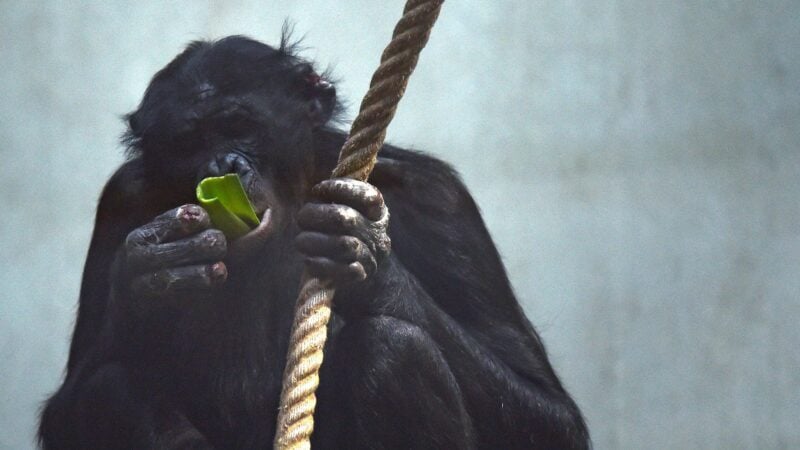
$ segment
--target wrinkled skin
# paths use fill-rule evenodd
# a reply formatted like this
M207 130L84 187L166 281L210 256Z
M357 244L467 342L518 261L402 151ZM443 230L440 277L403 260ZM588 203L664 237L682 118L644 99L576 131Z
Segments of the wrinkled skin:
M429 156L385 145L368 183L343 179L327 180L345 136L328 126L338 109L334 86L294 55L285 43L277 50L240 36L211 43L194 43L154 77L138 109L128 116L129 158L107 183L99 204L94 233L84 271L78 315L64 382L43 408L39 442L47 449L252 449L269 447L274 437L280 387L294 305L303 271L335 281L337 290L322 369L312 446L316 448L587 449L588 434L579 410L558 381L536 332L522 313L495 248L471 197L451 167ZM231 241L215 228L206 211L194 202L194 187L201 178L237 172L262 223L246 236Z

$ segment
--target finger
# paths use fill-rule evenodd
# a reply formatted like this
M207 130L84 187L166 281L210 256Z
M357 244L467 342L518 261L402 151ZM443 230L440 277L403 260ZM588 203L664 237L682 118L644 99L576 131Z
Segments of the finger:
M158 216L152 221L135 229L127 236L126 243L127 248L163 243L196 233L210 226L210 219L207 213L202 207L192 204L187 204L168 211Z
M297 250L309 257L322 256L333 260L339 263L344 263L359 262L367 274L372 274L377 267L375 259L366 245L358 239L352 236L332 235L314 232L301 232L296 239Z
M155 270L161 268L208 263L223 259L227 250L227 242L223 233L216 229L207 229L199 233L187 238L161 244L137 245L127 248L128 263L133 271Z
M384 201L381 193L376 187L368 183L356 180L345 178L339 178L322 181L312 188L312 197L322 203L333 203L346 205L356 209L367 218L373 221L380 219L382 215L384 206Z
M325 257L310 257L306 259L306 266L310 275L323 279L330 279L342 283L346 283L365 280L368 276L362 265L358 262L347 263L341 263Z
M176 267L161 270L139 276L133 279L131 283L131 291L136 295L141 295L151 297L168 297L178 295L182 293L195 293L199 291L205 291L221 284L227 279L227 268L223 262L207 265L199 265Z
M297 249L302 253L309 256L323 256L333 258L339 260L355 260L362 253L368 249L356 238L351 236L333 235L316 232L302 232L298 234L296 239Z
M307 203L299 211L297 217L298 224L302 230L336 234L349 234L349 232L359 227L364 228L364 218L358 211L351 207L339 204L311 203Z

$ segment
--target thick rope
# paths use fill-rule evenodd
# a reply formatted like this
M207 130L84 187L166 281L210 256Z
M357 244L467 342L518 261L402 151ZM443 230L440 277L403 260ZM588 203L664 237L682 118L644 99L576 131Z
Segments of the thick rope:
M427 42L444 0L408 0L403 13L394 30L392 39L382 54L381 63L373 75L369 89L362 101L360 109L341 151L338 164L331 177L347 177L366 181L375 163L377 154L383 143L388 125L394 116L399 101L405 91L409 77L415 68L420 52ZM314 426L313 415L316 404L315 392L319 382L319 369L322 363L334 289L330 281L304 276L302 288L298 298L292 329L283 381L274 447L278 449L310 449L310 438Z

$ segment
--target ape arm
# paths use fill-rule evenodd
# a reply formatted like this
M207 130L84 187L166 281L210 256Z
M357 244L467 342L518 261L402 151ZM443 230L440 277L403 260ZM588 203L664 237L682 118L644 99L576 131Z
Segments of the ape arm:
M544 348L530 323L525 317L515 297L501 260L474 201L452 168L441 161L425 155L386 146L370 180L381 190L391 213L390 232L394 254L417 279L441 309L468 330L470 334L522 376L534 379L543 369L554 382L559 383L546 360ZM534 369L543 362L545 367Z
M150 177L146 176L143 161L139 158L134 158L122 165L113 175L104 188L98 204L94 229L84 269L78 306L78 313L67 366L67 377L96 344L102 329L109 320L108 308L111 301L113 288L112 281L120 282L119 274L112 272L120 267L116 257L131 230L143 225L165 211L183 203L187 203L193 200L193 196L187 196L177 188L147 184Z
M498 425L498 417L476 419L475 425L482 437L492 435L498 428L517 433L495 443L516 443L521 445L529 438L550 442L559 448L580 448L588 445L588 434L578 409L562 387L551 366L539 338L519 307L497 252L474 202L461 181L446 164L428 156L387 147L370 180L378 186L387 202L391 215L389 231L392 238L394 260L386 262L392 276L377 278L365 296L404 291L412 292L386 309L394 315L406 308L403 318L426 330L440 347L459 383L471 412L491 411L507 423Z
M516 363L520 364L528 358L536 361L521 374L479 339L487 335L473 336L472 332L440 308L416 279L396 257L390 257L372 280L367 280L365 290L345 289L337 294L337 310L343 314L348 323L345 328L378 318L389 318L404 325L393 331L383 331L391 337L373 336L372 339L392 342L408 334L408 328L428 338L415 340L414 345L381 352L380 360L387 364L410 359L416 361L386 372L388 377L409 384L409 389L396 389L401 398L390 398L391 391L379 392L385 403L398 405L412 392L417 401L424 404L431 398L442 398L441 393L414 386L414 382L419 378L414 371L416 366L424 366L425 356L433 350L441 355L443 361L436 366L450 372L455 385L449 389L459 394L459 402L447 405L455 411L465 408L468 419L461 422L474 425L477 448L544 448L583 449L588 447L588 434L577 407L558 383L544 353L538 353L533 349L519 349L524 353ZM374 383L375 369L367 365L368 370L350 377L365 380L364 384ZM401 410L394 412L397 418L418 413ZM443 428L432 436L448 436ZM502 322L484 325L507 328ZM441 419L441 413L429 415L433 419ZM429 377L446 377L429 371Z
M96 223L85 265L79 301L78 314L71 345L65 381L57 392L50 398L42 412L39 434L44 449L91 449L120 448L121 441L131 448L209 448L205 439L171 403L150 392L141 389L141 379L150 375L146 371L134 370L119 363L118 335L122 328L112 323L110 306L114 301L115 282L120 282L118 252L129 231L148 220L166 197L149 195L143 184L140 160L131 160L118 169L104 188L97 210Z
M348 316L342 309L350 306L374 308L376 300L382 310L364 312L373 315L388 315L407 321L427 333L443 353L462 388L471 416L484 410L485 420L474 420L479 436L497 436L498 430L513 430L507 441L537 448L552 448L547 443L557 443L556 448L588 447L588 432L578 409L561 385L550 364L541 341L519 306L499 256L475 203L459 178L447 164L426 155L386 145L381 151L369 181L381 191L390 212L389 232L392 242L392 256L383 264L385 268L360 287L354 286L338 290L334 308ZM323 178L333 166L343 137L325 131L317 135L318 147L327 151L317 154L321 161L318 177ZM531 444L524 430L532 430L537 442ZM526 427L512 422L523 418L531 418Z

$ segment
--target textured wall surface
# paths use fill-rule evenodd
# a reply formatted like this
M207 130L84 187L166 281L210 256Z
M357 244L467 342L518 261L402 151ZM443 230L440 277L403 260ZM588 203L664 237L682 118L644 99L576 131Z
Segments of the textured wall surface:
M525 309L544 337L558 371L586 414L597 449L682 448L737 449L800 448L800 55L800 2L772 0L592 0L556 2L522 0L493 2L449 1L389 134L392 142L430 151L454 163L474 193L500 249ZM123 129L119 116L134 109L150 77L190 40L239 33L276 43L283 18L292 17L309 48L304 54L336 69L341 94L357 105L401 8L401 1L266 1L130 2L101 0L80 2L0 1L0 182L3 206L0 216L0 245L4 261L0 276L0 449L31 449L38 404L58 385L66 356L82 265L91 230L95 202L104 181L123 157L117 139Z

